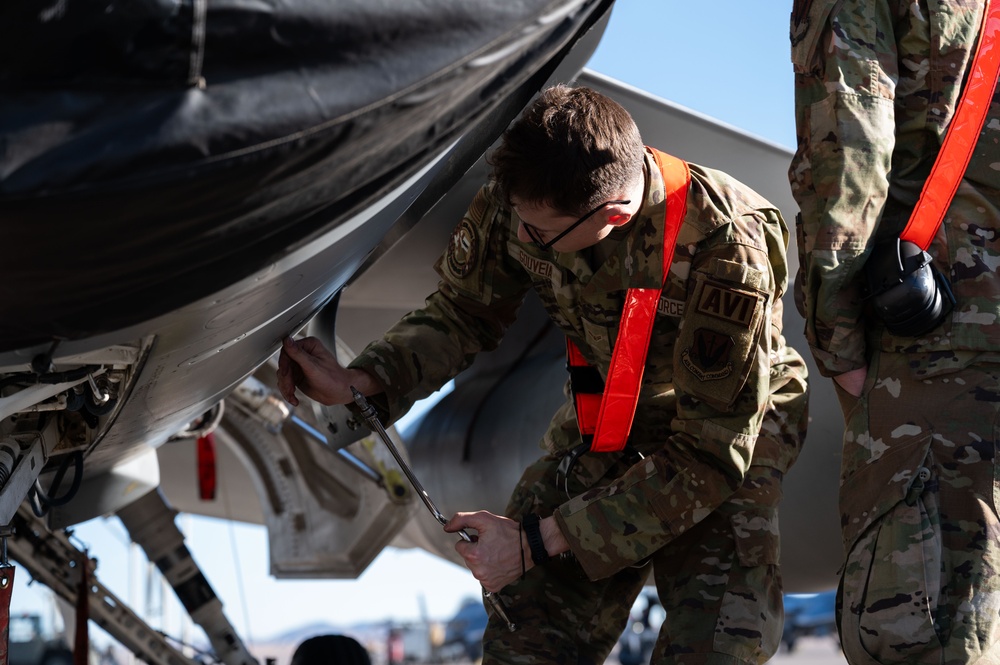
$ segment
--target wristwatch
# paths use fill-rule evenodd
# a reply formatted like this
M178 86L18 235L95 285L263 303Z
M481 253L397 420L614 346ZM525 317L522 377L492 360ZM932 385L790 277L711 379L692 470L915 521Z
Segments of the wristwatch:
M532 513L525 516L522 521L522 527L526 535L530 550L532 560L536 565L540 565L546 562L550 558L545 548L539 526L540 518L537 514Z

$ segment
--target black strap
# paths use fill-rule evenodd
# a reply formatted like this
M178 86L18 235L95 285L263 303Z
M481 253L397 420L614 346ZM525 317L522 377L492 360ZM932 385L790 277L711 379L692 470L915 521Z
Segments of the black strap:
M550 558L545 548L539 527L540 518L537 514L531 513L522 518L522 526L530 548L532 561L537 565L542 565Z
M583 366L572 366L567 363L567 367L570 377L571 391L575 394L603 394L605 387L605 382L597 368L591 365Z

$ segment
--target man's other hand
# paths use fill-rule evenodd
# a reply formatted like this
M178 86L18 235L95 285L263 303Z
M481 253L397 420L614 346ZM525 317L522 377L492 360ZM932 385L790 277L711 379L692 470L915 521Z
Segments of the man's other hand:
M307 337L299 340L284 338L279 356L277 374L277 385L284 399L294 406L300 404L296 395L296 388L309 398L326 405L347 403L353 399L349 386L354 385L364 394L370 388L369 381L360 380L356 375L368 376L359 370L348 370L341 366L334 354L329 351L320 340L314 337ZM351 384L352 378L363 385Z

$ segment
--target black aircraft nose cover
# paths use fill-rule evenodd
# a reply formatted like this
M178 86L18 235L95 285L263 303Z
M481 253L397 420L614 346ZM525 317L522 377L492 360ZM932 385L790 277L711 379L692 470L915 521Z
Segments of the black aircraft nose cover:
M509 101L535 91L558 61L610 6L612 0L212 0L60 0L52 3L6 0L0 3L0 223L5 251L0 266L0 351L60 337L78 338L135 324L217 291L325 232L400 183L465 133L479 132L477 158L520 109Z

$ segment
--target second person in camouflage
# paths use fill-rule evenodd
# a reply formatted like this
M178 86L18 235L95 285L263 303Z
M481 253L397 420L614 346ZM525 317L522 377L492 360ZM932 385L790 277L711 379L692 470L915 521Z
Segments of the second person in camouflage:
M864 267L877 241L899 237L916 203L956 111L984 15L984 2L928 2L924 0L842 0L838 2L796 1L792 17L792 53L795 70L798 147L789 175L801 212L798 241L802 271L796 283L806 320L806 334L822 374L834 379L845 417L840 502L842 533L846 554L838 606L842 647L852 665L1000 663L1000 468L997 464L1000 415L1000 99L995 94L972 158L929 251L958 298L953 311L936 328L912 338L892 334L879 322L866 300Z
M629 445L639 453L585 453L563 478L559 467L582 441L571 400L555 414L542 442L545 454L525 471L502 517L483 512L458 514L445 529L475 528L479 541L455 546L486 589L499 592L519 630L512 633L493 615L484 638L484 663L603 663L625 625L632 604L652 570L667 615L652 659L658 663L763 663L776 651L783 626L777 520L782 478L799 454L806 423L806 373L803 361L781 336L787 230L778 211L753 191L719 171L690 165L690 184L669 276L663 277L665 188L655 151L644 147L633 120L619 104L589 89L558 86L546 91L507 132L492 161L495 179L480 189L437 266L442 281L423 309L408 315L343 370L317 340L286 341L279 363L279 388L294 405L296 388L324 403L349 403L351 383L383 405L392 421L469 365L476 352L496 347L529 289L536 290L552 319L605 379L620 328L625 290L639 286L661 291ZM546 562L535 566L520 523L538 515Z

